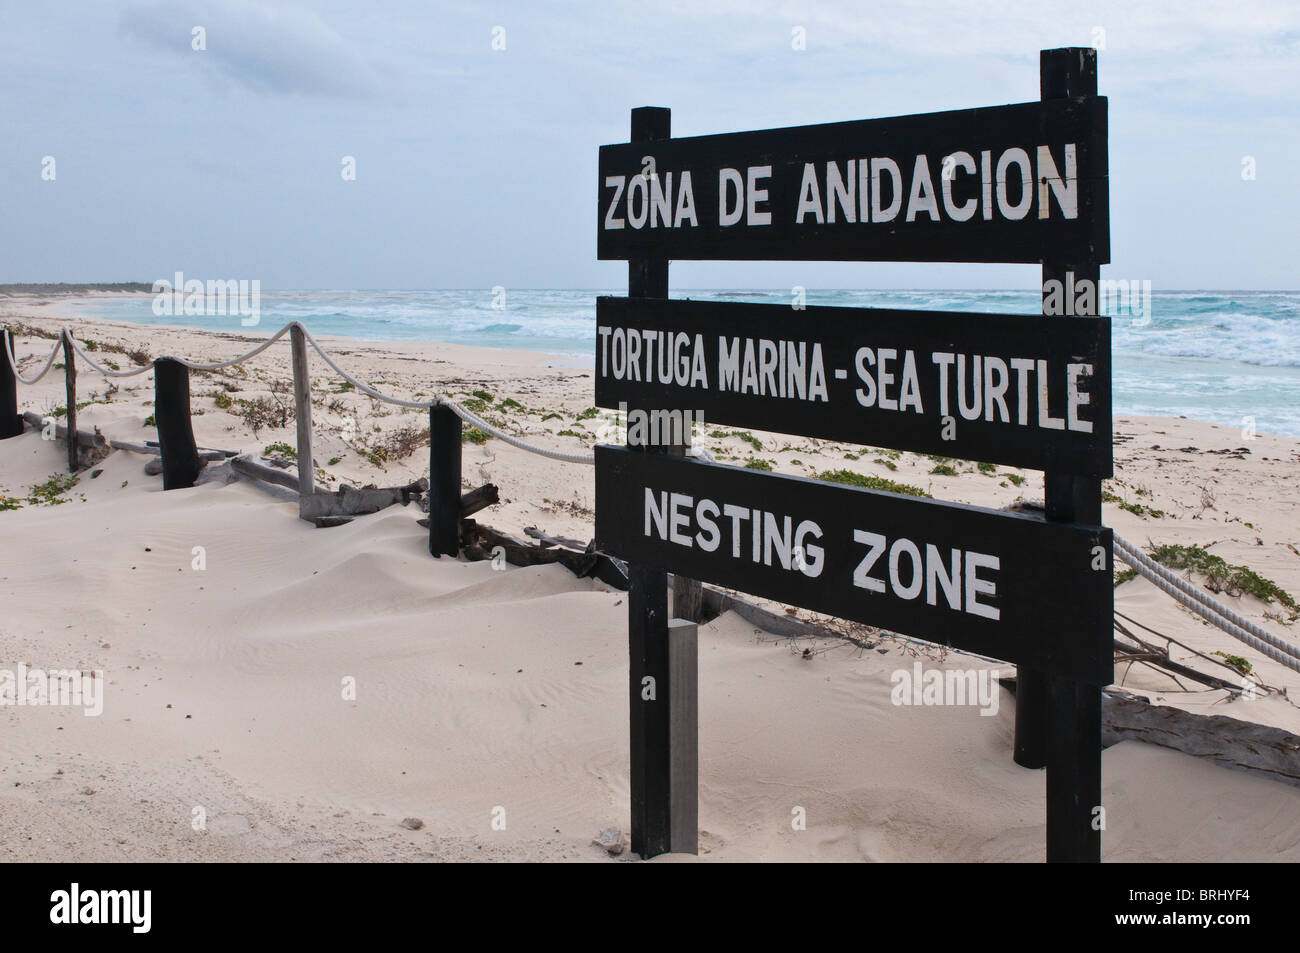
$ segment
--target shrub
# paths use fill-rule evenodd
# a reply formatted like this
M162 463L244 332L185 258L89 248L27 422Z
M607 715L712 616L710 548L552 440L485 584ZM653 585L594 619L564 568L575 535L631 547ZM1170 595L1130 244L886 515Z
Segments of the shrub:
M294 407L273 395L247 399L236 399L238 409L237 414L256 436L262 428L284 428L295 415Z
M1245 658L1220 651L1216 651L1212 654L1222 657L1228 665L1232 667L1243 675L1249 675L1253 669L1253 665Z
M414 425L407 425L391 432L375 445L377 449L381 450L385 460L400 460L409 456L422 446L428 445L430 438L430 431L428 427L421 428Z
M929 493L917 487L896 482L887 478L861 474L848 470L824 471L816 475L819 480L919 497L930 498Z
M53 474L45 482L33 486L27 499L28 503L32 505L58 505L68 502L61 496L78 484L79 478L72 474Z
M1206 587L1213 592L1224 592L1233 596L1249 593L1269 604L1275 599L1295 615L1300 614L1300 606L1293 597L1272 581L1263 577L1246 567L1230 565L1222 558L1198 546L1186 546L1179 544L1166 544L1149 549L1152 559L1172 569L1191 570L1206 576Z

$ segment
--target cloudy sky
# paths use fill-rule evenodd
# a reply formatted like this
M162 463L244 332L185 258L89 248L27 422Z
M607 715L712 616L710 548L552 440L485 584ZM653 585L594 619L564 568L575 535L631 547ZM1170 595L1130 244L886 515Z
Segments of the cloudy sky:
M1067 2L780 2L776 0L682 0L678 2L326 2L294 4L256 0L143 0L23 3L0 0L0 282L151 280L181 271L192 277L260 278L264 288L616 288L625 282L625 265L595 260L598 145L626 140L630 106L671 106L674 134L691 135L1037 100L1040 48L1099 46L1101 92L1110 98L1112 261L1104 276L1150 279L1154 288L1299 288L1300 6L1294 0ZM676 263L673 287L1035 287L1037 267L868 263ZM343 156L355 156L355 181L341 176ZM806 50L791 48L796 27L806 35ZM203 29L206 49L193 50L195 27ZM1255 179L1242 178L1245 157L1253 158Z

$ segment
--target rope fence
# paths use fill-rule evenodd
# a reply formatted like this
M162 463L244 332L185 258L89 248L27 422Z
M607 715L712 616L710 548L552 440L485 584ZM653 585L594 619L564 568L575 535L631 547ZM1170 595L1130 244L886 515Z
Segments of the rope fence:
M345 370L299 321L286 324L260 345L237 357L224 361L207 363L166 356L129 370L118 370L99 364L66 327L61 332L39 372L30 377L22 376L14 353L12 333L3 333L5 357L14 381L33 386L48 374L65 342L93 370L108 378L125 378L147 373L164 361L183 367L184 411L188 419L188 370L215 372L240 364L260 354L288 334L310 346L333 371L359 391L376 400L405 408L431 411L430 529L433 554L457 553L458 528L448 525L463 518L460 494L460 420L520 450L571 464L594 465L594 455L569 453L536 446L493 425L448 396L421 401L407 400L377 390ZM1290 669L1300 673L1300 649L1240 615L1139 550L1135 545L1116 534L1113 538L1115 556L1188 609L1234 638ZM310 435L300 433L298 460L311 468ZM295 361L295 393L309 393L305 383L297 380L298 365ZM159 422L166 489L167 447ZM69 443L74 443L75 420L70 411L68 426ZM191 432L180 440L197 457ZM437 411L459 418L453 428ZM443 498L439 514L435 514L435 494ZM712 457L701 449L697 454L712 463ZM454 467L455 473L439 472Z

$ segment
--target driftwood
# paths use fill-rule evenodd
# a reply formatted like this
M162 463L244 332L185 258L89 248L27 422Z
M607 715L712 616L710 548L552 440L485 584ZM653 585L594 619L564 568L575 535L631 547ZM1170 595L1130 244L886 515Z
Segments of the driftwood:
M230 466L235 472L252 479L275 484L296 491L299 485L297 476L260 462L249 456L240 455L230 460Z
M326 516L324 517L318 517L311 520L318 528L325 528L343 525L351 522L355 518L350 516Z
M465 523L474 524L467 518L483 509L499 501L499 490L494 484L485 484L480 487L462 494L460 499L461 537L465 538ZM430 517L422 517L416 521L421 527L430 528Z
M212 454L211 459L216 460L218 456L226 458L232 458L240 455L240 451L230 450L220 450L213 448L208 448L198 447L199 454ZM146 440L144 446L151 452L161 452L159 441L154 441Z
M1135 740L1170 748L1211 761L1224 767L1247 771L1300 787L1300 737L1282 729L1221 715L1201 715L1162 705L1152 705L1137 696L1115 691L1103 693L1103 746L1109 746L1127 740Z
M1167 671L1176 683L1181 676L1212 688L1238 693L1242 690L1241 677L1244 673L1224 657L1218 658L1207 654L1117 611L1113 624L1116 632L1128 639L1133 644L1126 644L1117 637L1115 641L1117 663L1143 663ZM1169 645L1176 645L1207 663L1229 671L1235 676L1235 681L1226 680L1172 661L1169 655ZM1165 640L1166 646L1159 646L1139 636L1124 623ZM1278 690L1255 679L1255 689L1264 694L1275 694Z
M1223 689L1231 691L1241 691L1241 686L1215 676L1205 674L1169 659L1168 651L1136 639L1132 643L1117 637L1114 641L1115 647L1115 662L1117 666L1136 663L1145 663L1163 670L1171 675L1177 682L1178 676L1214 689Z
M103 434L81 430L76 430L77 446L99 450L106 450L109 445L108 440ZM38 430L44 428L44 420L42 416L32 411L25 411L22 415L24 420ZM68 429L66 425L56 423L54 432L56 439L67 440Z
M524 527L525 536L539 540L539 545L546 546L560 546L584 552L589 544L567 537L550 535L535 527Z
M333 491L317 486L311 496L305 498L299 494L300 517L320 527L342 525L356 516L373 513L392 505L404 505L421 497L427 489L427 481L423 478L405 486L389 488L364 487L356 488L345 486ZM297 492L299 488L299 476L295 473L264 463L249 456L237 456L229 461L233 470L246 477Z
M561 537L551 537L531 527L525 532L540 539L540 545L534 545L466 519L462 523L462 549L469 560L491 559L499 546L510 564L524 566L559 562L579 577L594 577L617 589L626 590L628 586L626 565L619 560L595 550L593 541L587 544Z
M489 483L461 495L460 504L460 514L462 519L471 516L483 509L499 502L499 491L496 485Z
M373 513L392 505L405 505L413 500L418 500L428 489L427 479L422 479L402 487L384 488L355 488L344 486L333 492L318 489L310 496L300 496L300 515L303 519L315 521L322 518L351 517Z
M420 497L427 485L423 479L403 487L381 489L373 487L360 488L342 487L334 492L318 485L310 498L299 495L299 476L295 473L246 456L237 456L229 461L233 471L245 477L291 491L300 503L300 517L321 527L342 525L356 516L377 512L390 505L403 504Z
M586 552L577 552L565 548L536 546L485 526L476 523L478 548L487 552L486 558L491 558L492 552L499 547L503 549L508 562L515 565L524 566L554 563L561 563L580 577L589 575L595 560Z
M160 456L161 450L156 444L150 443L141 444L113 439L108 441L110 448L149 455ZM199 450L198 455L200 460L210 462L220 462L238 454L232 451L208 450Z
M1138 696L1113 688L1103 690L1102 705L1103 724L1102 743L1104 748L1126 741L1133 740L1168 748L1230 768L1300 787L1300 737L1282 729L1221 715L1201 715L1166 705L1153 705ZM1003 687L1015 695L1017 679L1012 676L999 679Z
M81 430L75 430L75 449L79 467L90 467L103 460L111 452L108 440L100 433ZM44 420L42 416L32 411L25 411L22 415L23 420L38 430L44 430ZM54 430L55 439L67 442L69 430L67 425L56 423Z

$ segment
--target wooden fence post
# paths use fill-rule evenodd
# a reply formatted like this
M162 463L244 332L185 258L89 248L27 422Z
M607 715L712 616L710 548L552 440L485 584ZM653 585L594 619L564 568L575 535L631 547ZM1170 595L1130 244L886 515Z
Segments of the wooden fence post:
M1050 862L1101 861L1101 831L1093 810L1101 806L1101 688L1056 677L1033 676L1030 680L1032 709L1025 716L1036 721L1044 745L1049 734L1052 739L1047 751L1035 753L1047 766L1047 818L1046 859ZM1040 95L1042 99L1084 99L1098 95L1097 52L1091 48L1065 48L1040 52ZM1048 470L1044 473L1046 519L1100 525L1102 520L1101 480ZM1094 255L1083 261L1045 261L1042 266L1043 295L1046 301L1049 280L1068 285L1067 275L1072 274L1075 286L1090 281L1094 292L1091 314L1096 315L1100 264ZM1095 215L1096 209L1079 209L1081 215ZM1022 726L1018 707L1017 730ZM1111 636L1108 628L1104 638L1109 643ZM1106 142L1104 127L1099 141ZM1077 315L1077 306L1067 311Z
M154 361L155 400L154 411L163 471L163 486L165 490L193 487L201 468L192 428L190 404L189 368L177 359L162 356Z
M77 442L75 436L77 430L76 369L70 333L65 328L61 333L65 367L66 421L69 437L67 445L69 473L75 473L79 467Z
M0 439L5 439L19 435L23 432L23 421L18 412L17 391L17 377L6 355L0 353ZM9 353L14 353L14 339L11 331L4 329L0 341L0 346L6 347Z
M314 476L314 460L312 450L312 425L310 380L305 337L301 326L295 322L290 331L296 426L298 483L301 515L302 500L311 498L315 491Z
M458 555L460 546L462 440L462 421L449 406L436 404L430 408L429 538L429 551L435 557Z

